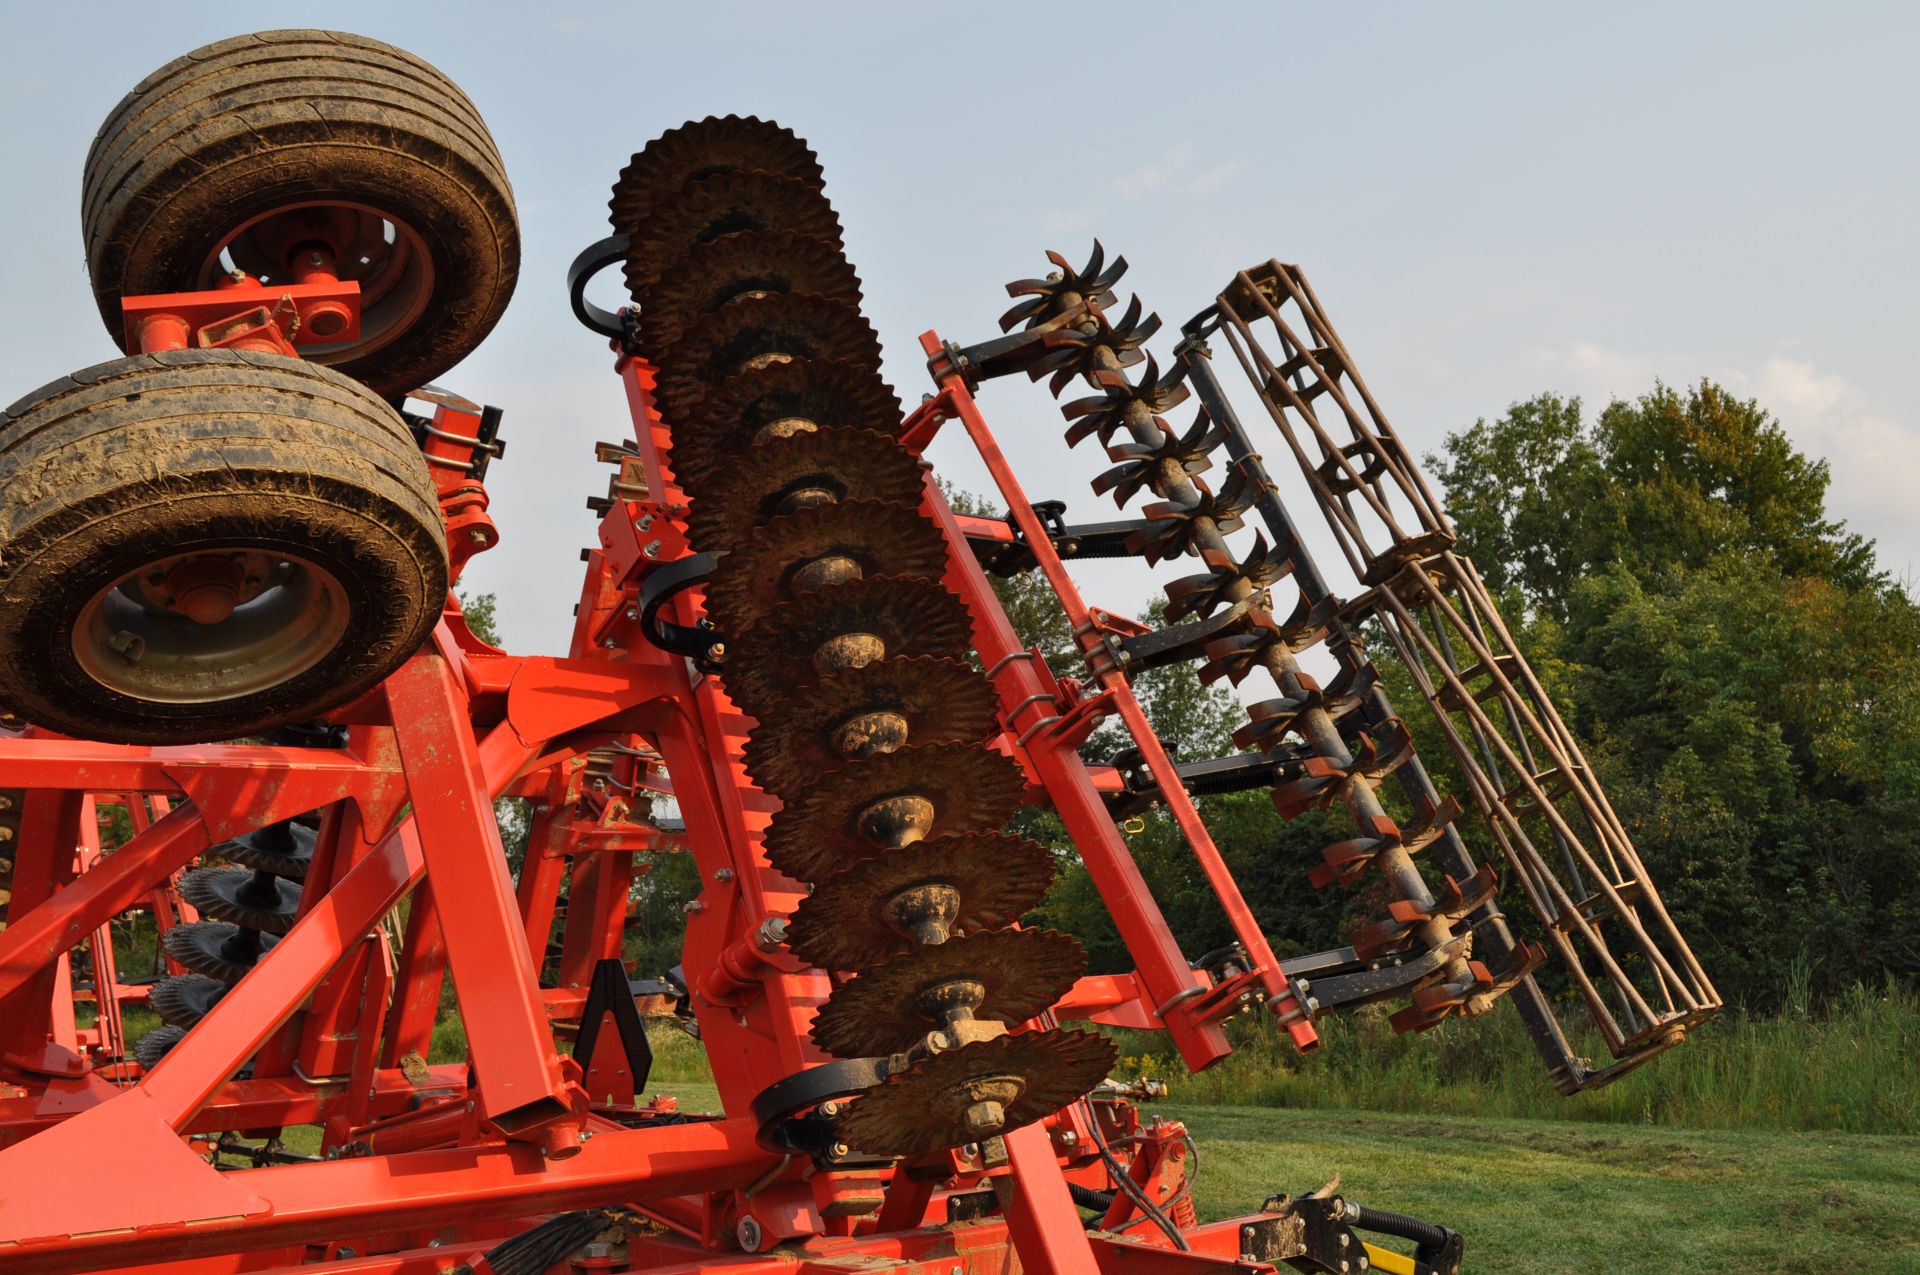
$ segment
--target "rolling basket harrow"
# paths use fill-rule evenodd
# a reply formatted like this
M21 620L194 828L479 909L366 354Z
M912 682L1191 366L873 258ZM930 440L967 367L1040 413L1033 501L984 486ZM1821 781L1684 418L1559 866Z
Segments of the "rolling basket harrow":
M449 587L497 538L484 487L502 416L429 384L486 336L513 290L519 255L511 189L473 104L431 66L386 44L335 33L285 30L215 43L150 75L109 116L88 159L83 210L93 288L124 356L43 387L0 416L0 886L0 1268L166 1270L948 1272L1458 1270L1457 1233L1320 1192L1249 1200L1248 1216L1201 1224L1190 1197L1197 1154L1179 1123L1140 1115L1155 1086L1111 1082L1116 1045L1089 1024L1163 1030L1191 1069L1225 1058L1229 1017L1267 1016L1305 1051L1321 1015L1386 1000L1401 1031L1513 1002L1562 1093L1602 1084L1674 1044L1720 1005L1597 783L1298 268L1273 262L1236 274L1160 359L1146 351L1160 321L1115 296L1125 262L1103 256L1014 284L1003 335L970 346L922 336L933 391L909 413L887 383L814 153L773 122L715 117L667 131L634 157L612 188L612 235L579 255L568 281L573 314L612 345L633 434L597 449L612 470L565 657L514 656L474 637ZM1313 886L1381 885L1386 910L1327 953L1277 959L1204 822L1205 794L1268 788L1281 814L1344 809L1354 834L1325 847ZM1067 442L1107 451L1093 489L1138 515L1082 525L1023 493L974 396L987 381L1019 372L1066 395ZM1031 805L1056 810L1135 963L1129 974L1091 974L1073 936L1019 923L1049 888L1055 853L1005 829ZM1257 692L1231 757L1178 760L1155 734L1130 679L1177 661ZM1236 939L1198 963L1181 950L1127 846L1124 820L1153 805L1176 824ZM664 980L630 980L621 945L636 876L669 851L698 866L681 965ZM1300 472L1362 591L1337 598L1306 549L1214 360L1224 351ZM1065 566L1081 556L1181 567L1157 631L1087 605ZM648 1097L644 1011L679 1019L705 1048L724 1115ZM1011 626L991 577L1037 571L1070 622L1086 675L1059 677ZM942 427L964 431L1011 512L1002 520L955 514L920 456ZM1403 663L1465 782L1464 800L1437 792L1368 652L1384 644ZM1575 1054L1533 972L1554 957L1611 1055L1597 1068ZM157 977L123 978L108 927L140 911L155 923ZM466 1061L428 1061L448 980L468 1038ZM493 810L507 796L532 810L524 858L510 869ZM1502 873L1517 882L1544 943L1515 934L1495 900ZM586 299L590 280L619 267L633 303L614 314ZM1082 756L1102 722L1128 736L1114 765ZM1476 861L1459 826L1471 809L1504 866ZM164 1024L130 1039L123 1008L142 1002ZM103 848L100 814L122 809L129 836Z

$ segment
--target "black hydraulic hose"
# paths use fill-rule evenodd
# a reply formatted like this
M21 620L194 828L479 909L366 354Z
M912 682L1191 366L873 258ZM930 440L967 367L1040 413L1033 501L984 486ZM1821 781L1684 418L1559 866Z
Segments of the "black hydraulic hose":
M1102 1192L1075 1182L1069 1181L1068 1188L1075 1204L1080 1207L1099 1211L1103 1213L1110 1208L1116 1197L1116 1192Z
M587 1242L618 1218L612 1209L590 1209L556 1215L530 1229L503 1241L485 1254L486 1264L498 1275L538 1275ZM472 1267L464 1264L452 1269L462 1275L472 1275Z
M1191 1246L1179 1229L1163 1211L1152 1202L1131 1178L1126 1168L1111 1151L1100 1131L1098 1119L1089 1100L1083 1096L1081 1104L1087 1118L1091 1136L1117 1188L1126 1194L1132 1203L1164 1233L1177 1250L1190 1253Z
M1341 1219L1354 1228L1410 1240L1422 1246L1443 1247L1453 1234L1446 1228L1405 1215L1366 1207L1346 1200Z

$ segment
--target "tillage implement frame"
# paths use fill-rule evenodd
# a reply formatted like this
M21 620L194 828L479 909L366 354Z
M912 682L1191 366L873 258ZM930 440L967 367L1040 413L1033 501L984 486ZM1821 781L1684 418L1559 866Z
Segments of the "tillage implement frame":
M1016 283L1005 336L970 345L921 336L932 391L909 412L891 394L813 152L770 121L710 118L669 131L636 156L613 188L613 235L581 253L567 280L573 315L610 344L632 428L595 451L611 470L565 656L515 655L476 636L452 587L501 534L487 510L503 415L434 385L496 322L518 275L518 223L494 144L466 95L413 54L343 32L271 31L215 43L159 69L115 108L88 158L84 213L95 297L122 356L41 388L0 415L0 867L0 1270L751 1273L1458 1272L1460 1234L1319 1190L1247 1199L1247 1215L1202 1223L1192 1197L1201 1152L1180 1122L1143 1113L1164 1086L1108 1079L1117 1049L1099 1028L1161 1031L1194 1071L1229 1055L1228 1019L1244 1014L1310 1051L1321 1015L1387 1000L1402 1031L1514 1003L1561 1092L1599 1086L1677 1043L1719 1004L1592 775L1298 269L1275 262L1238 274L1182 333L1163 375L1139 301L1114 316L1118 259ZM1387 911L1326 953L1278 958L1206 824L1209 795L1267 789L1283 816L1344 809L1356 824L1307 874L1314 887L1380 882ZM1113 462L1095 493L1156 498L1135 518L1081 525L1024 491L974 394L1012 372L1092 392L1065 405L1069 444L1096 438ZM1156 734L1132 678L1183 661L1209 680L1272 677L1227 758L1178 758ZM1234 940L1216 953L1184 952L1127 843L1130 822L1157 809L1178 829ZM1134 968L1090 975L1072 937L1022 923L1065 854L1085 865ZM1086 603L1067 564L1083 556L1195 561L1156 630ZM688 855L699 877L674 970L629 969L626 938L641 880L664 855ZM1343 602L1314 564L1238 407L1263 408L1362 588ZM1038 571L1070 624L1085 676L1059 674L1010 622L993 577ZM1367 652L1383 643L1403 661L1467 788L1464 805L1437 791ZM1005 518L956 515L921 455L941 430L962 430L997 485ZM719 1099L711 1114L650 1091L650 1020L697 1038ZM1612 1060L1580 1059L1534 975L1556 957ZM1472 808L1534 914L1517 935L1459 830ZM1045 849L1004 829L1024 807L1057 811L1070 844ZM621 266L633 304L611 313L586 298L595 275ZM1110 763L1082 751L1103 724L1126 737ZM510 858L497 811L511 799L527 820ZM1248 382L1230 393L1212 359L1227 347ZM453 999L465 1052L436 1038ZM1191 397L1200 411L1186 430L1163 417ZM151 939L151 977L122 968ZM1322 687L1300 656L1338 670Z

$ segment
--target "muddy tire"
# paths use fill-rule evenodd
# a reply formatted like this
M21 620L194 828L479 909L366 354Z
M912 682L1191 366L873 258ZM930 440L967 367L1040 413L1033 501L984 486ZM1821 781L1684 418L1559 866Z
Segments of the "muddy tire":
M177 351L104 363L42 388L0 414L0 627L0 703L32 721L71 735L111 741L159 743L229 739L312 718L373 686L419 648L442 610L448 580L443 524L424 460L400 416L367 388L329 369L275 356L231 351Z
M303 346L303 355L357 378L389 399L432 381L474 349L503 313L517 277L520 241L512 193L493 140L468 97L431 65L399 49L364 37L316 30L284 30L230 38L181 57L146 77L108 116L90 150L84 170L82 220L92 286L106 327L125 348L120 302L124 296L210 288L234 263L270 282L288 282L284 250L324 221L329 243L341 240L337 274L361 282L363 336L356 342Z

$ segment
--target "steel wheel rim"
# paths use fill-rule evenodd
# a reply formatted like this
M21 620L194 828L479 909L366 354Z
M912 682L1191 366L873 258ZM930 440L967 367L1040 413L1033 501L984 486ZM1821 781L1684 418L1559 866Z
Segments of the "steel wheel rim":
M135 699L158 704L218 704L258 694L291 681L315 667L338 646L351 618L345 589L333 573L298 555L232 546L156 558L99 590L83 607L72 629L72 651L83 673L98 684ZM243 569L264 560L273 564L249 596L240 596L229 614L209 624L165 606L164 580L178 568L224 559Z
M301 356L322 363L335 363L373 352L399 339L425 312L435 285L433 258L420 234L396 214L367 204L341 200L318 200L280 206L251 218L220 239L208 254L197 285L210 290L237 268L269 285L289 285L294 279L278 247L308 235L286 229L291 221L304 226L318 215L335 224L336 232L323 236L333 246L337 278L361 285L361 336L353 341L302 343Z

